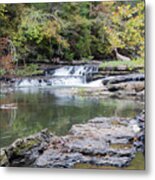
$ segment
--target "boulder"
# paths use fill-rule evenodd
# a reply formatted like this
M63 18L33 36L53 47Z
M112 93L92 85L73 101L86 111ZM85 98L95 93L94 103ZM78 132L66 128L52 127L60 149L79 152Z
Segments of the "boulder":
M18 139L12 144L8 147L0 150L0 159L2 159L0 162L2 166L6 166L4 165L11 166L16 166L14 167L21 166L31 166L31 165L36 159L47 147L49 142L53 135L46 129L36 134L22 139Z
M144 90L145 89L145 85L144 82L139 82L136 81L132 82L125 82L113 84L108 84L107 86L108 90L113 92L116 91L120 90L132 92L139 92Z

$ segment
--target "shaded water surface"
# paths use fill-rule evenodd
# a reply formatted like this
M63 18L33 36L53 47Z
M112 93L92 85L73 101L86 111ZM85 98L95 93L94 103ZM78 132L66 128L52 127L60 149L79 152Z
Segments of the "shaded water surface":
M5 97L1 98L1 104L8 104L13 103L14 108L0 110L0 147L6 146L12 143L16 139L20 137L24 137L37 132L42 129L47 128L57 135L65 135L69 130L73 124L81 123L85 123L90 119L95 117L104 116L112 116L133 117L139 113L143 108L143 104L139 102L132 101L126 100L120 100L108 98L104 99L89 97L74 96L69 93L69 89L20 89Z

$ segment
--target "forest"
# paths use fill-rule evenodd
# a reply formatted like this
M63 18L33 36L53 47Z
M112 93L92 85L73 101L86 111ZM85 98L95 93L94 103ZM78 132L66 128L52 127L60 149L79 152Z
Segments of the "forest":
M1 67L0 74L2 75L11 70L13 74L13 64L24 65L25 69L31 62L31 66L29 69L35 70L37 63L58 63L62 61L66 61L70 62L74 60L87 62L93 60L98 60L102 62L116 60L114 49L117 48L121 54L125 55L130 58L133 62L132 64L144 64L144 1L138 0L139 1L121 2L112 1L108 2L85 2L77 3L79 2L53 3L9 4L0 4L0 59Z
M0 4L0 107L0 127L1 131L0 140L0 166L9 167L62 168L76 168L117 169L121 170L125 169L140 170L145 170L145 121L145 75L144 71L145 59L145 4L143 0L120 1L108 0L110 1L78 2L68 2Z

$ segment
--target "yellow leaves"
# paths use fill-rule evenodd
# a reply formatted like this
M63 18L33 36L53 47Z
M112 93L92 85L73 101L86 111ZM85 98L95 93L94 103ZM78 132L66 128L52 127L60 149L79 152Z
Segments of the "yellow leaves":
M69 44L68 44L67 40L63 39L62 38L59 34L56 39L58 44L62 45L64 48L69 48Z
M130 17L132 15L131 6L130 4L125 5L124 3L124 5L120 5L118 8L118 12L120 16L121 15L123 17Z
M42 28L42 36L43 36L47 39L51 39L51 38L55 40L58 44L63 46L64 48L68 48L69 46L66 40L63 40L61 36L59 34L60 28L60 24L55 20L51 21L53 20L48 20Z
M109 41L111 45L113 48L116 47L124 47L124 45L120 38L119 37L119 36L116 31L114 32L109 34Z
M113 1L109 2L111 1L104 1L99 4L97 9L99 10L97 11L100 11L104 13L111 13L110 10L111 12L111 7L113 7L114 3Z
M52 37L55 37L57 33L57 28L58 30L57 24L53 21L48 21L43 27L43 32L46 38L48 39Z
M60 43L63 47L68 48L69 46L66 40L63 40L61 36L59 35L60 27L59 23L55 20L51 21L50 19L43 27L42 31L42 35L44 35L46 39L54 38L59 45Z
M111 17L111 18L113 22L113 23L118 24L119 24L121 20L119 15L117 14L115 14L115 15Z
M111 17L109 14L108 19L108 24L105 20L106 23L104 29L107 35L108 40L111 45L111 47L115 47L126 48L126 47L134 49L138 47L138 49L136 53L143 57L144 55L143 50L144 52L144 10L144 3L142 2L140 2L136 4L138 5L133 6L132 7L130 3L126 4L119 4L121 5L115 7L111 13Z
M144 11L145 6L145 2L143 0L141 3L137 3L136 7L137 7L138 10L143 11Z
M75 26L88 26L90 24L90 20L89 22L87 18L86 20L86 18L79 15L74 16L72 17L73 19L74 24L75 22Z
M125 4L118 7L118 15L121 19L124 18L131 18L133 13L133 11L130 4L126 5Z

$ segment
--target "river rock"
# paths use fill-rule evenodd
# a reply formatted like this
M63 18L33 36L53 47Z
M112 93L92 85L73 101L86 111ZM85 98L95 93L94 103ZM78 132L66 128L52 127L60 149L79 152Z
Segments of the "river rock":
M79 124L73 125L69 132L67 136L56 136L45 130L32 136L25 138L16 140L13 144L8 147L1 150L1 165L6 166L18 166L41 167L45 167L49 168L53 167L58 168L70 168L74 167L77 163L86 163L95 165L100 166L110 166L121 167L128 166L135 155L136 151L142 151L142 146L144 149L144 142L145 138L144 133L144 129L142 125L144 122L144 113L142 113L133 119L128 118L110 117L112 118L101 117L97 117L90 120L85 124ZM135 132L132 126L137 125L140 130Z
M46 149L49 142L53 135L46 129L42 131L41 132L34 135L30 136L26 138L18 139L12 144L8 147L0 150L0 159L3 159L0 161L1 165L2 166L16 166L14 167L21 166L31 166L31 165L42 152Z
M36 160L35 165L37 167L56 167L67 168L74 167L75 164L80 163L87 163L96 165L111 166L121 167L128 166L135 155L136 151L134 137L135 139L136 133L129 126L131 120L122 118L114 117L110 118L100 117L96 117L96 118L89 120L89 122L85 124L81 124L73 125L68 135L57 139L57 143L52 142L49 148ZM113 145L117 145L117 148L113 148ZM125 146L123 148L119 147L121 145ZM127 146L130 144L130 147Z
M135 81L135 82L118 83L119 84L108 84L107 86L108 90L113 92L116 91L120 90L124 91L135 92L139 92L144 90L145 88L144 82L139 82Z
M7 156L5 150L5 148L2 148L0 151L0 165L3 166L8 166L9 164Z
M110 76L103 79L103 83L104 85L109 84L115 84L125 82L141 81L143 81L145 80L145 78L144 74L128 74L130 75L126 75L114 76Z

